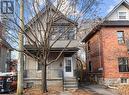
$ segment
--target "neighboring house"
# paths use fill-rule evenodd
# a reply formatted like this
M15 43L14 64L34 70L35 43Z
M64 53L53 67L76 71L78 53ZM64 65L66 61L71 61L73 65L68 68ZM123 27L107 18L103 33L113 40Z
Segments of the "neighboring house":
M87 76L86 76L89 81L93 83L98 83L107 85L120 84L128 84L129 82L129 3L126 1L124 0L121 2L107 15L102 23L93 28L91 32L81 41L86 43L86 56L87 72Z
M50 44L54 43L53 42L58 36L62 32L69 27L70 27L69 31L58 40L53 46L50 51L49 61L55 59L64 48L65 48L65 49L63 53L59 59L55 62L47 66L47 81L48 85L61 86L65 88L68 87L73 88L77 88L77 82L75 74L76 68L76 53L78 50L77 45L78 47L78 43L76 39L76 35L75 35L77 31L77 23L74 22L63 15L61 14L63 13L59 12L60 14L54 21L52 27L52 29L54 34L50 37ZM31 57L26 55L25 60L26 58L24 67L25 75L24 79L25 83L26 83L30 84L34 86L37 85L41 85L41 64L35 59ZM34 45L29 45L29 39L28 41L26 37L26 42L25 46L27 50L31 53L35 52L36 50L36 48L32 46ZM37 19L42 19L42 21L44 21L46 12L42 12L41 10L41 14L40 18L34 18ZM35 23L31 22L30 21L31 25L35 26L34 29L38 29L36 27L38 23L38 22L35 21ZM72 39L72 41L66 49L65 46L66 48L66 46L71 39ZM31 33L29 32L33 30L33 29L30 30L25 32L27 33ZM51 10L54 10L52 6L52 5L50 6ZM68 83L67 85L67 82L71 82L70 84ZM39 40L41 40L40 37ZM33 21L32 19L31 21ZM71 28L70 26L71 24Z
M3 28L0 22L0 72L7 72L9 68L8 65L9 67L9 63L11 60L11 54L12 48L8 42L7 42L3 36L2 31L3 29L1 28Z

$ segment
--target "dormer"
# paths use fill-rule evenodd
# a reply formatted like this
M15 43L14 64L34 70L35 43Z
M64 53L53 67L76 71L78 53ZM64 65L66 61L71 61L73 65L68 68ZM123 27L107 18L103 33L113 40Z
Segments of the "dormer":
M125 0L123 0L115 7L114 8L106 17L105 20L110 21L116 21L121 20L122 21L129 20L129 3Z

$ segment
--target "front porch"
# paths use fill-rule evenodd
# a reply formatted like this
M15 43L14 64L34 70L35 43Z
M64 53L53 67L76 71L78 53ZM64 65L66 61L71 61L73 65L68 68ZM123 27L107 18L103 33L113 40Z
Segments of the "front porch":
M76 52L77 48L76 50L74 49L66 49L62 54L59 59L55 62L47 66L47 82L48 86L55 85L55 86L60 85L58 86L64 87L64 84L66 84L66 79L71 78L75 80L76 78L75 74L76 68ZM39 62L37 62L37 60L29 56L26 56L26 62L24 68L25 66L24 71L25 71L24 75L24 79L25 83L27 83L35 86L36 85L41 85L41 74L42 74L41 70L41 66ZM50 53L49 60L50 61L54 59L58 56L61 51L61 49L57 48L59 49L52 49ZM36 50L32 49L28 49L29 52L34 53L35 53ZM77 82L76 80L76 84L77 86Z

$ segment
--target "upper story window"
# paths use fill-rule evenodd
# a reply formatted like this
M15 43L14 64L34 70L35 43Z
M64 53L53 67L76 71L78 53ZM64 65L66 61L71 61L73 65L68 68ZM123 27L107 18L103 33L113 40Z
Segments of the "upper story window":
M119 45L120 44L124 43L124 31L117 31L118 41Z
M120 58L118 58L119 70L119 72L128 72L129 71L128 66L128 58L124 57Z
M61 40L74 40L75 38L75 30L71 28L72 29L66 29L68 28L63 26L59 26L57 27L53 27L51 38L51 40L54 40L58 38Z
M66 34L67 39L66 37L66 39L70 40L75 39L75 30L73 29L69 29Z
M118 17L119 19L123 19L123 20L127 18L127 12L118 12Z

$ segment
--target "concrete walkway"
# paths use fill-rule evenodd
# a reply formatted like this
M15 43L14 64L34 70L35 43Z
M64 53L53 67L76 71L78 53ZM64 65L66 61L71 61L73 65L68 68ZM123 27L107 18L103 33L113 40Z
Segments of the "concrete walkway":
M84 86L84 88L94 93L96 93L99 95L119 95L116 90L107 88L103 86L97 85L86 85L88 86ZM95 95L96 94L94 94L94 95Z
M73 94L67 91L64 92L61 92L60 95L71 95Z
M90 95L119 95L116 90L113 89L110 89L103 86L100 86L100 85L87 85L87 86L84 86L80 88L82 90L86 92L89 92L92 93ZM61 92L60 95L74 95L71 93L67 91ZM87 93L86 93L87 94ZM80 95L81 95L81 94ZM89 95L89 94L88 94Z

